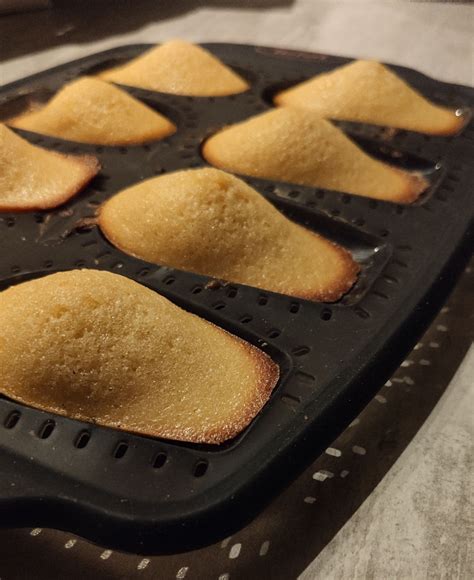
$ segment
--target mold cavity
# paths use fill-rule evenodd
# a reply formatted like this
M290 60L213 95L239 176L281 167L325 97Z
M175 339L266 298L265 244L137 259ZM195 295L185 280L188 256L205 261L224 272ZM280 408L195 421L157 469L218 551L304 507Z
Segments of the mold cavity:
M90 432L86 430L84 430L79 433L74 443L74 445L77 449L81 449L85 448L88 444L90 440L91 436Z
M16 426L19 421L21 414L19 411L13 411L9 413L4 422L4 427L8 429L12 429Z
M123 442L119 442L114 451L113 456L116 459L120 459L124 457L127 452L128 448L128 443L121 441Z
M264 295L260 295L258 299L258 304L262 306L267 304L268 302L268 297Z
M279 93L290 88L291 87L300 83L308 79L304 77L297 77L299 78L286 79L272 85L265 90L262 95L263 99L267 104L271 106L275 106L274 101L275 96Z
M3 122L7 121L21 114L39 109L52 97L53 93L51 90L44 88L39 88L31 92L13 97L0 104L0 121Z
M244 315L240 318L240 322L245 324L251 322L253 317L247 314L245 315Z
M167 460L167 454L164 452L158 452L153 461L152 465L154 469L158 469L162 468L165 464Z
M84 75L93 76L99 73L123 64L128 61L135 57L132 56L130 57L117 57L105 60L89 67L84 69L81 74Z
M268 333L268 337L272 339L279 337L281 333L281 331L277 329L271 329Z
M50 437L54 430L56 425L54 421L52 420L47 420L41 427L38 433L38 437L41 439L46 439Z
M193 295L194 294L197 294L201 292L202 292L203 289L202 286L197 285L199 286L194 286L191 291Z
M208 467L208 462L205 460L199 460L196 464L193 471L193 475L198 478L202 477L206 474Z

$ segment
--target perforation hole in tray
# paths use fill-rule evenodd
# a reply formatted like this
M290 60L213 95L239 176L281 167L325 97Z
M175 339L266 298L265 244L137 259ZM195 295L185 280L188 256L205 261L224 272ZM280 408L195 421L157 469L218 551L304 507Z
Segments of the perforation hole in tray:
M301 357L306 355L311 351L310 347L303 345L296 347L292 349L291 353L295 356L297 357Z
M13 429L18 423L21 417L21 412L17 410L15 410L10 412L7 416L4 421L4 427L7 429Z
M75 440L74 444L75 448L80 449L84 449L88 445L91 438L91 434L90 431L86 430L82 430L78 435Z
M332 317L332 310L329 308L323 308L320 313L320 316L321 320L325 321L329 321Z
M203 477L206 473L208 469L209 465L208 461L203 459L199 459L201 460L198 460L193 469L193 473L194 477L199 478Z
M301 403L301 399L298 396L286 393L281 396L280 400L284 403L289 407L293 409L297 408Z
M48 419L41 426L37 434L40 439L44 440L49 438L52 434L56 427L56 424L54 420Z
M113 457L116 459L122 459L126 455L129 448L129 447L128 443L124 441L120 441L116 446L113 452Z
M166 452L160 451L154 457L152 461L152 467L155 469L161 469L166 463L168 459Z
M300 303L296 302L291 302L289 308L290 313L295 314L299 312L301 306Z
M240 322L244 324L246 324L252 321L253 319L252 315L246 314L240 318Z

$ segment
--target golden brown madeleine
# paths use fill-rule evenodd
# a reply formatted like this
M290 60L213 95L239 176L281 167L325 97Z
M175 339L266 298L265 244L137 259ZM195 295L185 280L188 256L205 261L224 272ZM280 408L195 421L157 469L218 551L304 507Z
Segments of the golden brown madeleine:
M262 351L206 321L181 309L157 293L127 278L104 271L77 270L50 275L12 287L0 293L0 392L21 403L69 417L142 434L198 443L219 443L234 436L247 426L267 401L280 376L278 366Z
M67 84L41 109L21 115L9 121L9 125L22 129L73 141L91 144L114 146L139 144L161 139L173 134L176 130L174 124L165 117L147 106L124 91L113 85L92 77L82 77Z
M53 208L65 202L83 188L101 169L97 159L92 156L75 156L61 154L32 145L4 125L0 123L0 211L20 211Z
M379 62L358 60L317 76L277 94L274 100L276 104L309 108L324 117L330 119L354 121L386 126L437 135L450 135L459 131L464 121L455 111L432 103L388 68Z
M180 40L172 40L147 51L142 55L123 65L103 72L99 76L105 80L155 91L176 94L194 96L223 96L239 93L247 90L249 86L245 80L206 50L196 45Z
M151 262L183 269L294 296L323 301L335 301L351 288L354 282L359 268L348 252L335 244L289 220L252 188L238 178L215 169L207 168L172 173L144 181L117 194L102 206L99 218L100 227L108 239L124 252Z
M281 107L253 117L240 123L225 128L208 139L203 148L203 155L211 164L222 169L246 175L335 190L378 199L404 203L412 202L427 188L427 182L420 176L402 171L379 161L366 154L340 130L313 111L290 107Z

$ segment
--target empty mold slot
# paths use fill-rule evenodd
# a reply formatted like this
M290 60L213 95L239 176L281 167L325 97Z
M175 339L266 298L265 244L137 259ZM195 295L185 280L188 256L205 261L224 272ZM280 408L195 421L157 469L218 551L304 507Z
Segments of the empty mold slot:
M77 449L81 449L85 448L88 444L91 438L91 433L86 430L82 430L78 435L75 440L74 445Z
M115 448L113 453L113 457L116 459L121 459L125 456L127 452L129 447L128 443L122 441L120 442L119 442Z
M8 414L4 422L4 427L7 429L13 429L18 423L22 414L18 411L14 410Z
M39 438L44 440L49 438L53 432L56 426L56 422L52 420L48 420L43 423L38 432L38 436Z
M155 469L160 469L164 466L167 461L167 454L164 452L158 452L155 456L152 461L152 467Z
M198 478L203 477L206 473L208 469L209 463L205 460L199 460L195 465L193 471L193 473L194 477Z

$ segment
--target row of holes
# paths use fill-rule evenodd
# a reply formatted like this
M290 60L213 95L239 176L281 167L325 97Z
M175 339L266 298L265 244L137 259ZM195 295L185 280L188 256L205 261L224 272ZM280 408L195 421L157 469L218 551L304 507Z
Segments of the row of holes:
M40 440L44 440L49 439L56 427L55 420L47 419L40 427L36 434ZM74 443L74 447L78 449L83 449L87 447L91 438L91 433L87 430L82 430L75 439ZM4 427L10 430L14 428L18 423L21 417L21 412L14 410L8 414L4 422ZM194 466L192 474L196 477L203 477L207 471L209 463L205 460L199 459ZM113 450L112 456L116 459L122 459L126 454L129 448L129 444L124 441L120 441ZM166 464L168 457L165 452L161 451L154 455L151 464L154 469L160 469Z

